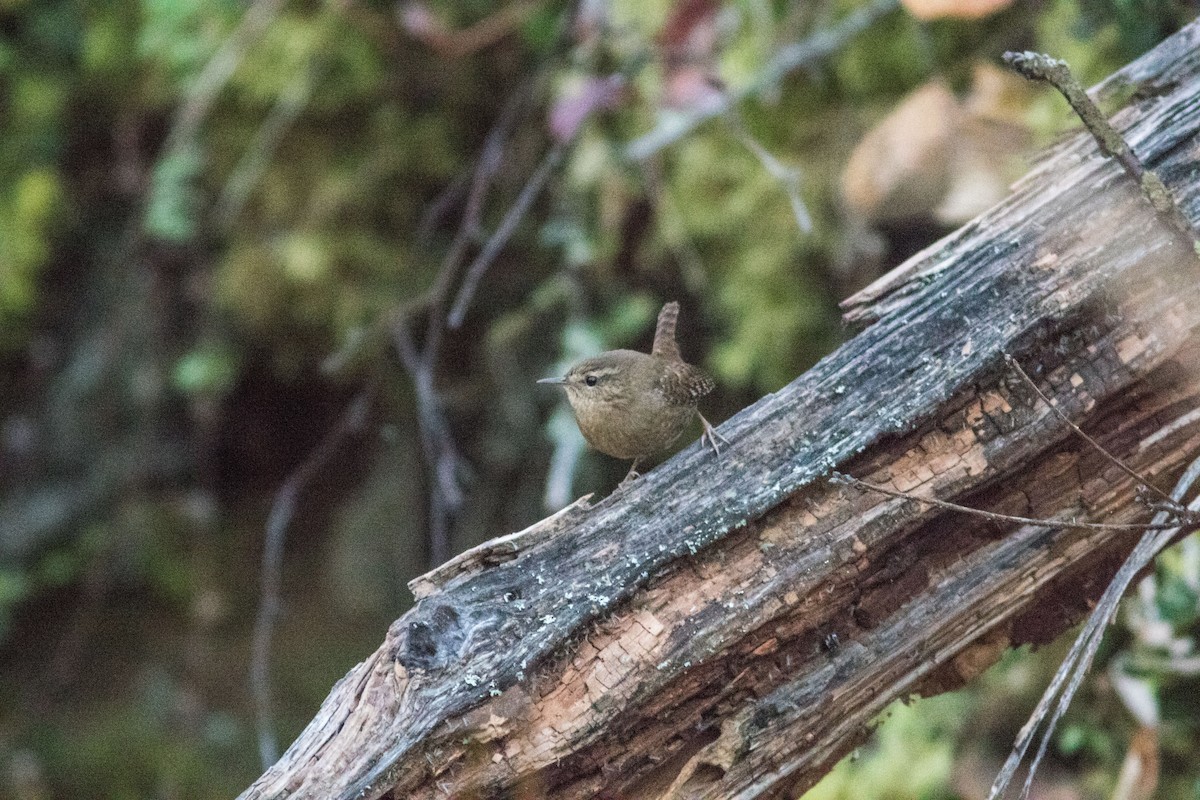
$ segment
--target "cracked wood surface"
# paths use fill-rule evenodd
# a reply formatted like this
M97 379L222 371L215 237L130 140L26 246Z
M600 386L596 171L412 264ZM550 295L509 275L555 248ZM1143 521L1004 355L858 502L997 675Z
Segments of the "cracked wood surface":
M781 796L810 784L865 736L870 719L894 698L961 686L1015 643L1048 641L1080 617L1136 540L1131 533L1010 527L831 484L823 478L833 468L894 488L1003 512L1045 517L1124 521L1145 519L1129 479L1086 447L1005 368L1001 353L1012 353L1065 412L1162 487L1200 450L1199 267L1191 246L1158 219L1121 171L1083 133L1062 144L999 205L854 298L848 313L872 324L804 375L720 426L731 443L719 461L694 444L615 498L574 508L490 548L486 545L413 583L418 603L391 626L380 649L338 683L304 733L242 797L484 797L743 798ZM1195 23L1105 83L1141 90L1113 120L1146 164L1160 173L1194 222L1200 214L1200 27Z

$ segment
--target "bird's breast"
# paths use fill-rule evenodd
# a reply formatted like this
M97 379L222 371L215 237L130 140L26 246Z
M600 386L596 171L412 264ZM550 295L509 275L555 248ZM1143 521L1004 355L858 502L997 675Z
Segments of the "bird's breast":
M639 407L634 409L624 405L586 405L575 408L575 415L581 431L591 447L615 458L628 459L642 458L667 449L677 440L694 418L696 408L690 405L676 406L652 402L653 408Z

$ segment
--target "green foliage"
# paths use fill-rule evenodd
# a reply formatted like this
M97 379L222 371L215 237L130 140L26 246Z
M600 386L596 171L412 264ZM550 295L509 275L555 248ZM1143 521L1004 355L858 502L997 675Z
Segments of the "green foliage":
M854 104L876 101L881 98L891 101L915 87L928 77L931 65L922 34L922 24L906 15L896 15L882 21L847 48L845 54L834 62L834 71L840 91Z
M33 589L33 583L29 576L22 570L9 568L0 569L0 642L4 641L7 637L12 612L30 595Z
M84 535L81 542L69 547L62 547L46 552L27 574L34 580L40 589L56 589L70 586L82 577L89 561L95 557L98 540L103 533L94 529Z
M28 743L44 754L57 766L52 777L55 796L88 796L102 786L105 798L124 800L170 795L193 798L228 798L244 788L227 766L243 762L244 740L226 713L214 712L201 721L201 737L188 736L173 718L183 700L180 688L161 672L147 676L138 695L126 706L82 708L71 728L40 728Z
M962 731L972 711L971 697L963 693L953 693L909 703L895 702L883 714L870 744L843 761L804 796L805 800L929 800L953 797L947 788L955 756L953 743Z
M680 199L680 216L698 251L705 255L717 314L729 322L710 362L721 382L770 392L787 382L829 347L835 317L828 299L822 296L811 266L815 252L804 242L783 188L732 135L693 138L676 147L673 194ZM739 237L730 239L730 230L739 231Z
M239 114L213 119L213 148L207 156L212 165L207 182L231 180L261 127L302 76L309 73L314 87L306 105L307 118L297 123L275 152L249 174L257 184L243 213L231 223L230 244L218 266L218 301L241 325L290 349L297 325L304 329L318 352L327 352L357 328L371 324L399 298L417 293L432 282L437 259L414 255L397 231L411 229L424 210L423 187L443 184L457 163L452 122L440 113L413 114L391 91L393 78L377 44L333 13L283 13L233 79L234 102Z
M202 158L193 144L189 143L177 150L170 152L155 165L145 221L146 232L150 235L168 242L179 244L188 243L196 234L196 216L201 200L195 186L195 182L202 168Z
M61 230L67 208L57 164L65 134L65 117L69 100L69 80L64 64L70 57L79 35L78 23L70 17L70 3L44 3L23 11L24 26L0 45L0 85L4 91L4 113L0 115L0 354L23 345L26 325L35 308L38 279L51 251L53 242Z
M534 53L543 56L549 55L552 48L557 40L562 27L562 18L563 6L558 3L540 3L521 28L521 33L524 44Z
M173 374L173 384L179 392L189 395L199 395L222 396L233 388L237 375L236 354L220 343L200 346L183 356L176 362Z
M238 3L208 0L141 0L134 55L146 68L147 79L144 86L148 99L168 104L189 88L227 34L241 8ZM91 26L98 34L91 50L95 62L110 63L130 55L125 49L125 44L113 37L119 26L116 20L106 20L107 24Z
M1119 764L1123 753L1118 749L1118 745L1111 733L1083 724L1071 724L1065 726L1058 735L1057 743L1059 751L1063 756L1074 757L1086 756L1092 759L1103 759L1111 763Z
M1131 57L1146 51L1171 32L1194 17L1194 9L1177 0L1080 0L1080 8L1083 26L1092 31L1099 29L1115 29L1124 53ZM1081 35L1087 36L1087 29Z
M1191 664L1200 650L1200 535L1194 534L1160 556L1157 562L1155 573L1142 581L1135 596L1126 603L1124 618L1133 639L1113 656L1111 669L1124 679L1142 686L1151 704L1152 722L1160 720L1168 727L1179 726L1194 727L1200 720L1200 705L1197 701L1200 680Z
M36 300L36 286L38 275L50 252L50 244L61 214L62 196L57 175L47 167L29 169L0 190L0 304L0 350L11 349L22 341L15 334L32 311Z

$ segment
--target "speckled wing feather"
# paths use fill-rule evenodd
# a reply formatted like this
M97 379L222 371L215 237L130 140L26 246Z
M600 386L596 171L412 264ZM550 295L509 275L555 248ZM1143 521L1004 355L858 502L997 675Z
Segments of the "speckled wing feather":
M669 369L664 370L660 378L660 390L665 397L672 401L678 400L681 405L694 405L698 400L711 392L715 387L715 382L708 374L698 367L680 361L671 364Z

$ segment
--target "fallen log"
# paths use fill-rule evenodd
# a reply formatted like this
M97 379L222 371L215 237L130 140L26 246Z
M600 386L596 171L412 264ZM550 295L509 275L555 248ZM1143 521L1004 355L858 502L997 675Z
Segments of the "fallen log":
M731 443L720 459L694 444L617 496L578 504L524 531L465 554L413 583L416 605L391 626L381 647L337 684L310 725L243 798L477 797L746 798L783 796L812 784L868 733L870 720L895 698L955 689L994 662L1009 646L1048 642L1083 616L1138 537L1127 531L1068 527L1071 521L1142 522L1150 513L1133 501L1135 482L1078 439L1009 369L1002 356L1012 354L1065 413L1110 451L1163 488L1200 452L1200 263L1190 241L1164 223L1124 173L1083 132L1056 147L1002 203L847 301L847 317L867 327L795 382L739 413L719 428ZM1193 224L1200 216L1200 24L1193 24L1093 90L1100 96L1133 95L1113 120L1142 160L1165 180ZM830 482L834 469L897 490L1003 513L1063 520L1061 528L1000 524Z

